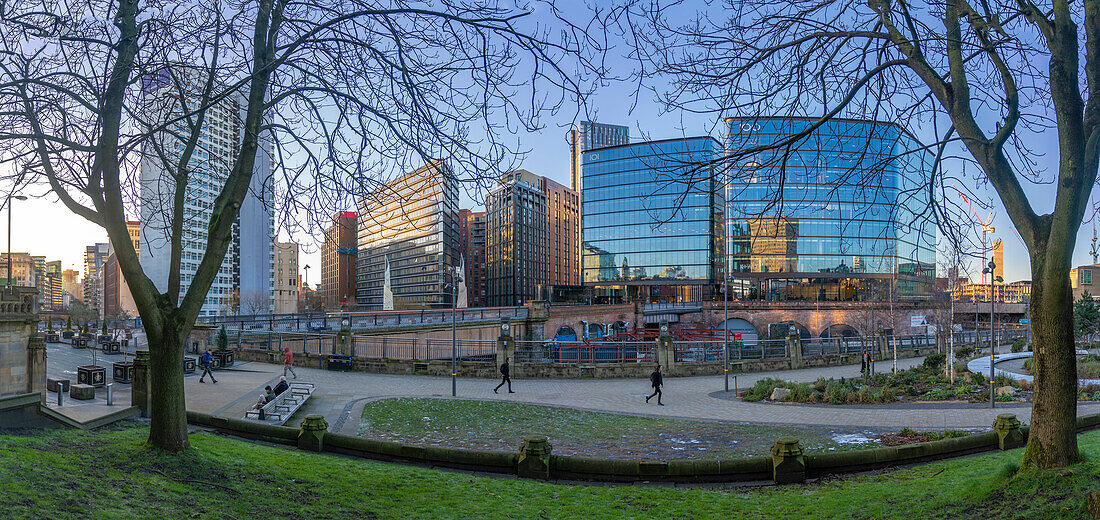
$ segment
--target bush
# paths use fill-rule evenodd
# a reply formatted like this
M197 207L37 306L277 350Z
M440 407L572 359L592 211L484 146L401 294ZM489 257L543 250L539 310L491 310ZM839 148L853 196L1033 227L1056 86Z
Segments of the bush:
M1011 353L1018 353L1023 351L1026 345L1024 339L1018 337L1013 343L1011 347Z
M937 370L941 368L945 365L946 361L946 354L931 354L925 358L922 364L923 367L932 370Z
M955 354L956 359L963 360L970 358L974 351L971 347L965 347L956 349Z
M222 351L226 350L228 346L228 338L226 330L224 324L220 329L216 340L217 350Z

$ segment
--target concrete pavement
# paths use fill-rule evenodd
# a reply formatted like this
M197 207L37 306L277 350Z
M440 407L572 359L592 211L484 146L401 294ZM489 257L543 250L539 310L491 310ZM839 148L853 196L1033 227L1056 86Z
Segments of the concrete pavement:
M457 386L459 398L508 401L569 407L579 409L654 416L754 423L861 428L903 428L950 429L989 428L998 413L1010 411L1026 424L1030 419L1030 406L1021 405L992 409L948 403L891 406L811 405L751 403L730 399L724 392L724 380L722 375L684 378L666 377L665 407L645 403L644 397L649 391L648 379L514 379L515 394L492 393L497 380L460 378ZM334 430L353 434L357 429L363 406L372 400L400 397L449 397L451 392L451 378L444 377L332 372L310 367L296 367L299 380L315 383L318 389L290 424L295 424L306 414L318 413L324 415ZM219 384L199 384L197 373L184 378L188 409L229 417L240 417L253 404L265 385L274 382L282 373L281 365L238 362L232 369L216 371ZM843 366L740 374L736 376L736 387L744 389L767 377L810 383L821 377L858 377L859 365ZM66 344L48 346L48 374L57 374L75 370L75 366L90 360L90 351L72 349ZM129 405L127 385L117 385L116 405ZM1099 403L1079 406L1079 414L1100 413ZM899 360L899 369L920 364L921 358ZM890 370L891 361L879 361L878 371ZM112 361L122 356L98 356Z

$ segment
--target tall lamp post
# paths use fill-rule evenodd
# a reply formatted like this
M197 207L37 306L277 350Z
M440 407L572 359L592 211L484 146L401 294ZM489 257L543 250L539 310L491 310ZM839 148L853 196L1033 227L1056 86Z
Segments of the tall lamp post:
M724 294L724 310L723 333L724 337L723 348L723 356L725 384L725 392L729 391L729 346L728 314L729 292L728 288L729 274L728 269L729 263L727 260L727 271L725 274L722 290Z
M13 291L12 286L14 285L13 274L13 268L11 242L12 220L12 199L23 201L27 200L27 197L22 195L9 194L7 197L8 215L8 222L7 259L7 283L9 292Z
M987 268L983 269L983 274L989 273L990 277L990 344L991 348L990 361L989 381L990 389L990 404L991 408L995 408L995 393L994 376L995 372L994 365L995 361L996 339L994 326L995 314L995 294L994 289L995 283L999 281L1003 282L1003 277L993 275L996 265L994 261L990 260Z
M452 397L457 397L457 350L456 329L457 299L458 287L462 280L457 267L452 267L452 274L450 283L444 282L444 287L449 288L452 296L452 361L451 365L452 389Z

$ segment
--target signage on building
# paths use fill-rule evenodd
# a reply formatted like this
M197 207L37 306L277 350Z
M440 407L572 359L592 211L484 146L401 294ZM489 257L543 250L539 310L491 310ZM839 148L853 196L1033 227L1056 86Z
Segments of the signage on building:
M926 326L927 324L925 316L921 315L911 315L911 322L910 327L919 327Z

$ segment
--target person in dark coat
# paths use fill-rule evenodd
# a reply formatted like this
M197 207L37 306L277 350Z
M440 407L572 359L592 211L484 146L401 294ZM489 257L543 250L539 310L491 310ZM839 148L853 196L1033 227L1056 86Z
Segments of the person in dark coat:
M657 398L658 404L663 406L661 400L662 396L663 378L660 364L658 364L655 370L651 373L650 378L652 387L654 390L653 394L646 397L647 404L655 395Z
M273 401L277 398L277 393L273 390L271 386L265 386L264 403L269 403Z
M508 388L508 393L514 393L511 388L509 359L510 358L506 357L500 368L500 372L502 376L502 381L498 386L494 388L494 394L507 382Z
M289 388L289 386L286 380L285 376L281 376L279 381L273 389L275 396L279 395L285 391Z
M217 382L211 371L212 363L212 356L208 348L202 356L200 360L200 363L202 367L202 373L200 376L200 383L205 383L204 379L208 374L211 378L213 383L216 384Z

